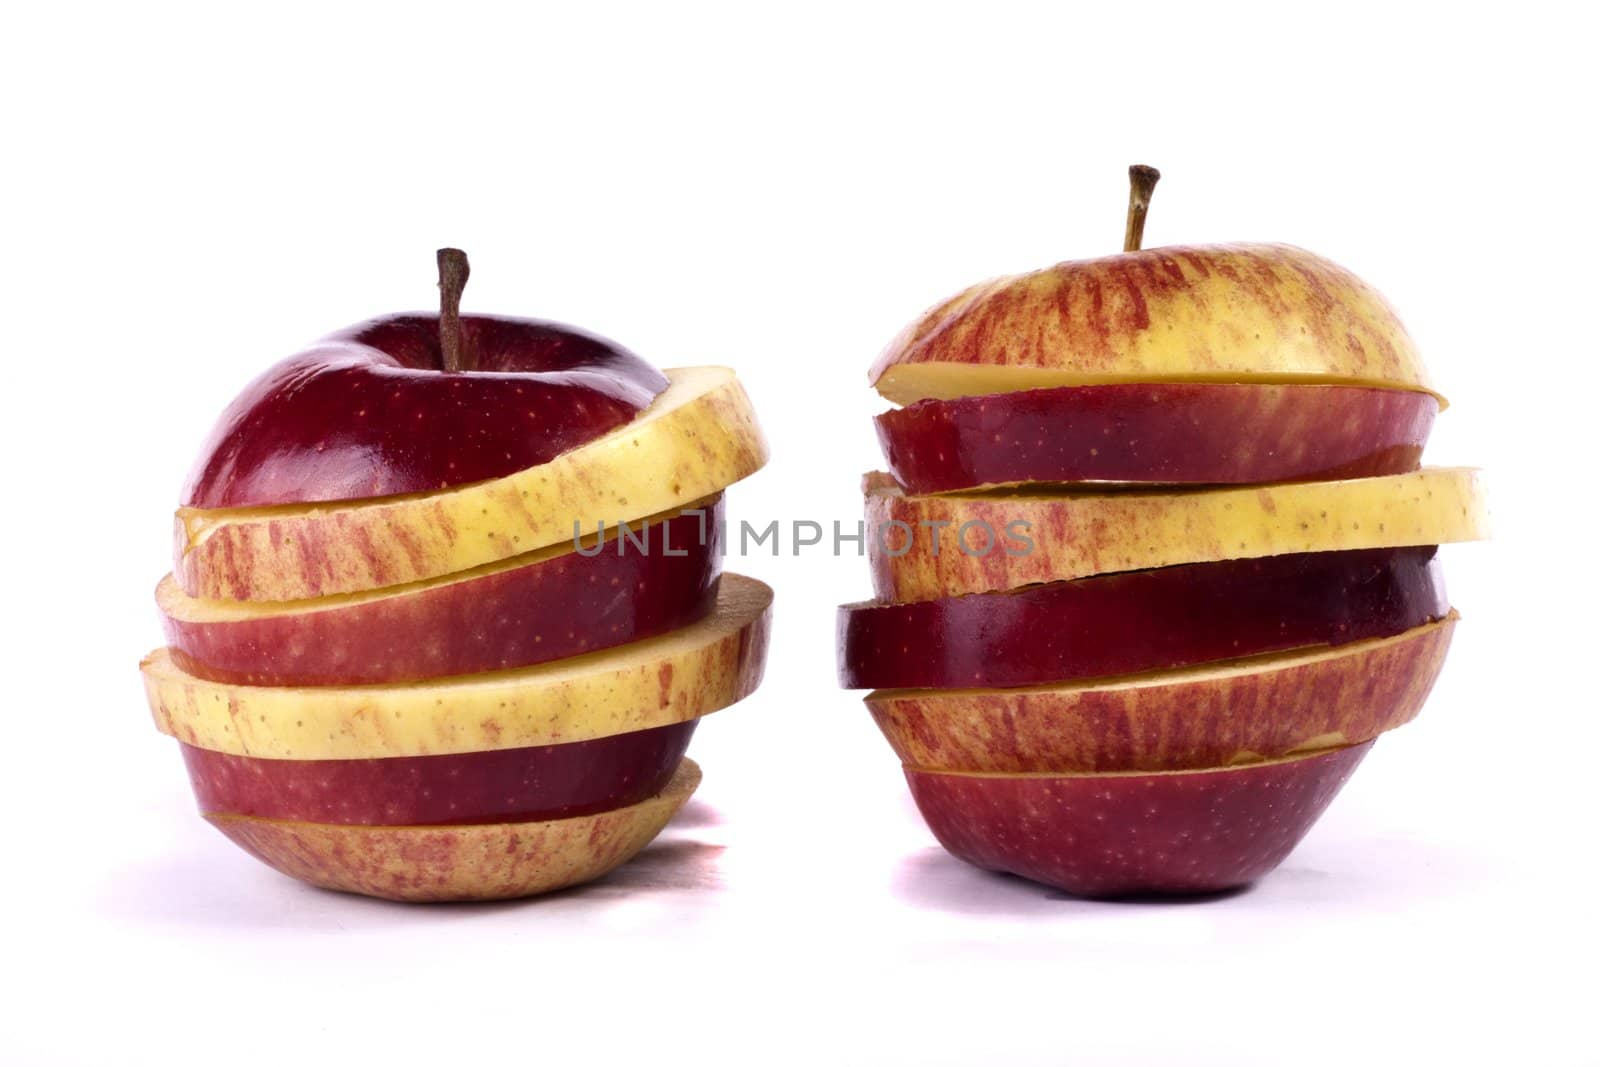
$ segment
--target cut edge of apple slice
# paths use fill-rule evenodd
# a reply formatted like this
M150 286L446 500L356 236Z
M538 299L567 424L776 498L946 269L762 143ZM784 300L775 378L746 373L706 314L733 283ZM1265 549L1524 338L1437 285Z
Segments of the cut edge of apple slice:
M1195 776L1255 771L1263 768L1329 757L1338 753L1347 753L1374 745L1378 738L1370 738L1363 741L1298 752L1274 758L1215 766L1181 769L1115 771L1095 772L1015 772L930 770L903 764L901 769L908 774L935 778L1033 780L1052 779L1091 780Z
M1050 368L956 363L930 362L892 364L872 383L875 390L888 402L904 407L923 400L943 400L1063 387L1120 384L1162 384L1195 383L1277 385L1346 386L1425 393L1437 398L1441 412L1448 407L1448 399L1434 389L1418 383L1371 378L1303 373L1204 373L1160 375L1138 374L1091 374Z
M527 667L390 686L316 687L245 686L209 681L184 673L164 647L140 663L149 705L157 730L192 746L248 757L287 759L352 759L449 754L580 741L697 718L739 702L758 688L764 666L773 596L766 584L739 574L724 574L713 614L693 625L638 642Z
M285 875L318 887L401 901L422 902L509 899L562 889L598 878L626 863L656 838L697 789L703 776L696 762L685 757L663 791L635 804L591 815L531 822L430 826L362 826L299 822L233 815L206 815L206 820L253 857Z
M167 617L186 623L226 623L334 610L437 589L532 566L572 554L580 548L588 552L603 541L613 545L621 537L621 526L610 526L601 534L588 534L576 541L568 540L466 570L393 586L296 600L268 601L219 600L193 597L184 591L170 571L158 582L156 596L158 610ZM652 528L674 518L699 511L709 513L721 496L721 492L641 519L629 520L630 529L636 533L646 527Z

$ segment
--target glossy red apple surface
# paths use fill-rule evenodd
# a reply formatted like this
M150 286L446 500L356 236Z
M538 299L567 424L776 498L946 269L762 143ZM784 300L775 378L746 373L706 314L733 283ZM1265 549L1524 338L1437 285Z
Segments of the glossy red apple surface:
M279 363L255 380L227 407L204 446L181 496L184 506L200 508L226 508L357 499L423 492L495 478L541 464L628 422L667 386L665 376L638 356L612 342L573 327L537 320L481 315L460 316L463 349L472 356L471 371L445 372L437 313L387 316L347 329Z
M630 524L631 537L611 536L578 552L565 544L559 553L523 564L497 565L469 575L381 592L278 605L242 605L187 598L169 576L158 589L157 598L174 661L189 675L242 685L311 686L395 683L527 666L617 646L686 627L708 615L716 602L721 563L722 499L654 524Z
M441 825L545 820L592 814L637 803L661 791L682 759L698 720L572 743L435 756L337 760L258 759L180 745L201 814L225 814L343 825Z
M1449 608L1433 546L1428 547L1299 554L1161 568L929 601L895 604L871 602L841 607L838 618L839 673L844 688L1014 687L1171 668L1307 646L1332 645L1396 634L1445 615Z
M1199 383L1151 383L1052 388L921 402L876 417L878 436L891 471L910 492L926 493L1029 482L1113 482L1159 484L1238 484L1359 478L1416 470L1439 404L1433 395L1415 391L1339 386Z
M1084 897L1210 893L1247 885L1276 868L1308 832L1371 748L1371 742L1298 758L1229 768L1147 774L1103 775L972 775L906 770L906 776L918 808L940 844L955 856L984 869L1010 873Z

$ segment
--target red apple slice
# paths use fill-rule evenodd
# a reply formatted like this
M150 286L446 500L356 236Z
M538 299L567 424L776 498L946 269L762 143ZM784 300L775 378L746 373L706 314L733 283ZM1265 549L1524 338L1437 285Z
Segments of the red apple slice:
M1106 897L1139 894L1190 894L1220 891L1249 884L1274 869L1303 838L1375 742L1370 742L1301 757L1232 768L1146 774L1056 775L973 775L905 770L913 796L934 837L952 854L983 869L1012 873L1083 897Z
M430 491L496 478L545 463L634 419L668 384L661 372L617 344L570 326L536 320L480 315L459 318L464 347L476 356L472 373L443 371L438 314L404 314L377 319L334 334L303 353L283 360L247 386L224 412L202 450L181 499L186 507L229 508L380 497Z
M661 791L682 759L698 720L565 744L449 755L356 760L292 760L251 758L180 745L201 812L345 825L436 825L547 820L597 813L637 803Z
M634 522L625 538L609 527L605 542L590 534L579 552L570 542L461 575L375 592L284 603L204 601L188 597L170 576L158 586L157 597L174 663L195 677L244 685L313 686L393 683L527 666L617 646L683 628L705 617L714 606L721 567L721 495L693 510L645 524Z
M1308 646L1333 645L1395 634L1445 615L1449 609L1433 547L1290 555L1164 568L1040 585L1017 590L899 604L867 603L843 606L839 613L839 671L844 688L1012 687L1150 671Z
M1279 654L1230 663L1068 685L1012 690L897 690L869 693L865 703L903 764L926 770L996 773L1091 773L1180 770L1254 762L1367 741L1416 717L1443 666L1457 616L1452 612L1447 618L1388 637L1338 647Z
M400 901L423 902L507 899L538 894L591 881L624 864L655 838L698 786L702 774L692 760L684 759L668 785L658 794L639 803L601 813L556 820L441 827L353 826L275 820L213 814L207 819L244 850L285 875L320 887Z
M1429 393L1359 387L1263 384L1151 383L1054 388L920 403L876 417L878 436L892 473L911 492L928 493L1031 482L1074 483L1078 482L1239 484L1360 478L1415 471L1439 406Z

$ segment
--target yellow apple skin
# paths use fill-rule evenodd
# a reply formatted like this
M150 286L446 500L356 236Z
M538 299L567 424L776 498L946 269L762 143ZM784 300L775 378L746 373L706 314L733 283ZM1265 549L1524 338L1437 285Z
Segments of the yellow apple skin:
M178 669L165 649L152 654L141 665L150 710L158 730L186 744L215 751L260 758L314 760L438 755L573 742L686 721L734 704L756 690L762 677L770 629L771 590L761 582L729 573L722 578L717 606L708 619L665 635L590 654L517 669L391 686L327 687L270 687L233 685L196 678Z
M877 598L888 601L917 601L1146 568L1295 553L1444 544L1487 538L1488 510L1479 471L1466 468L1425 468L1417 472L1373 478L1206 490L1067 493L1026 489L980 493L908 496L887 474L868 474L864 481L870 564ZM964 553L957 541L966 523L983 523L997 535L986 553L980 553L986 535L983 525L969 529ZM1006 536L1012 523L1028 540Z
M678 508L749 476L764 465L769 453L748 398L733 372L720 366L668 370L669 387L635 420L548 463L504 477L440 492L349 503L218 510L179 508L175 520L175 579L187 595L203 599L289 601L376 589L457 573L593 533L601 521L608 526Z
M925 770L995 773L1087 773L1176 771L1254 762L1365 742L1416 717L1442 668L1458 615L1393 636L1327 649L1304 650L1231 663L1071 685L1002 690L887 690L869 694L864 702L903 764Z
M543 822L430 827L393 827L319 824L225 815L208 815L207 820L248 853L287 876L319 887L405 902L479 901L525 897L580 884L600 877L627 862L653 840L698 787L702 773L693 761L685 759L664 791L638 804L598 814Z
M981 283L930 309L893 340L871 369L870 379L881 394L895 403L1061 386L1153 381L1308 382L1434 391L1414 344L1392 308L1376 290L1342 267L1302 249L1275 243L1167 247L1077 261Z

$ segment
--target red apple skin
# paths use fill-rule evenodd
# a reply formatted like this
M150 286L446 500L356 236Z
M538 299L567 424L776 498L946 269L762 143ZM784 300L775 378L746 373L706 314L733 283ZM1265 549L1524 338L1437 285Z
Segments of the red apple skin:
M437 314L393 315L348 328L279 363L251 383L225 410L202 449L182 494L182 505L199 508L229 508L369 498L430 491L495 478L538 465L630 421L668 385L665 376L641 358L614 343L573 327L537 320L477 315L461 316L465 348L478 359L473 372L443 372Z
M1299 554L1168 567L929 601L894 604L871 602L841 607L838 618L839 673L843 688L1003 688L1150 671L1316 645L1333 645L1395 634L1444 616L1449 609L1434 546Z
M163 612L163 626L176 663L191 675L232 684L291 686L390 684L525 666L618 646L690 625L708 615L716 602L721 564L722 498L699 513L684 513L635 532L636 541L606 541L594 557L572 552L518 568L338 607L231 621L189 621Z
M906 769L906 776L918 808L940 844L953 855L983 869L1011 873L1085 898L1212 893L1248 885L1277 867L1315 823L1375 742L1368 742L1296 759L1231 768L1160 774L1056 776L968 776Z
M287 760L244 757L180 745L202 815L234 815L325 824L409 826L541 821L594 814L638 803L662 790L683 758L698 721L690 721L573 743L448 755L355 760Z
M930 493L1026 482L1111 482L1157 484L1241 484L1358 478L1415 471L1438 409L1438 400L1428 393L1360 387L1257 384L1167 383L1051 388L920 403L879 415L875 420L884 455L895 477L912 493Z

